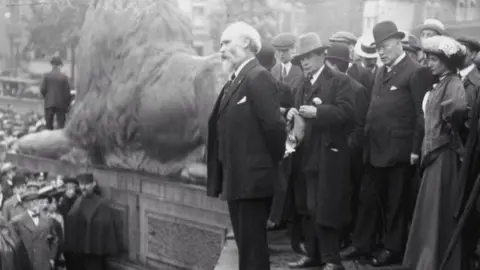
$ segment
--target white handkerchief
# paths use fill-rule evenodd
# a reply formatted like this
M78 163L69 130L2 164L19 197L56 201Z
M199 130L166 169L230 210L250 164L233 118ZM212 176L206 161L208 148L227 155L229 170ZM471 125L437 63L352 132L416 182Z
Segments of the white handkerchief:
M391 85L390 91L393 91L399 89L397 87L393 85L392 87Z
M245 95L242 99L237 102L237 104L240 104L246 102L247 99Z

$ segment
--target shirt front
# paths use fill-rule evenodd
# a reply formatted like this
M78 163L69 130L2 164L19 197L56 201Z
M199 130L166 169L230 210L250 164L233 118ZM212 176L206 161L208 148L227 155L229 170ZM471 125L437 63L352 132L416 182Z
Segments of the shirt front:
M285 75L288 75L292 67L292 63L290 62L286 63L281 63L282 71L282 73L284 69L285 71Z
M238 67L233 74L234 74L234 77L237 77L241 71L250 61L254 59L254 57L250 58L241 63Z
M34 214L33 211L29 210L27 210L27 211L29 215L32 219L36 227L37 225L38 227L39 220L39 216L38 214Z
M474 66L476 65L472 64L459 71L459 75L461 76L462 80L463 81L468 74L476 67Z
M394 67L400 63L406 56L406 53L404 52L392 63L393 64L387 67L387 71L390 72L393 68Z
M312 77L310 81L312 85L314 84L320 75L324 68L324 64L316 73L312 75Z

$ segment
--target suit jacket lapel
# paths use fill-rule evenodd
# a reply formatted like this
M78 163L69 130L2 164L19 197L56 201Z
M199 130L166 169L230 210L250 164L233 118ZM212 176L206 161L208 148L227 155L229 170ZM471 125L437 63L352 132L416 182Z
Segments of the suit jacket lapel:
M383 83L386 83L392 79L395 74L396 76L396 74L399 69L404 69L402 68L406 65L409 58L406 54L403 59L396 65L392 68L390 72L387 72L387 67L384 66L382 70L383 70Z
M22 219L21 223L30 231L33 232L35 231L37 226L35 224L32 218L28 213L29 212L25 212Z
M224 98L223 96L224 102L219 103L221 104L220 105L219 112L226 108L230 101L230 100L235 92L237 91L239 86L242 82L250 70L257 65L258 65L257 59L253 59L243 67L239 74L235 78L229 87L229 90L225 89L224 91L226 91Z

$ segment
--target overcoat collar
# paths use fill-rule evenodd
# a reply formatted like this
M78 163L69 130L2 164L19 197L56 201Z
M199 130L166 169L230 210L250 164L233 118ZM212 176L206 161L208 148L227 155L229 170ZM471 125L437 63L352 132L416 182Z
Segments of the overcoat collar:
M329 82L331 77L333 76L333 71L331 70L326 66L324 66L323 70L319 75L315 82L312 86L312 90L309 94L305 100L305 102L307 102L316 94L318 94L318 90L322 91L325 90L329 89L331 87L326 86L325 83Z

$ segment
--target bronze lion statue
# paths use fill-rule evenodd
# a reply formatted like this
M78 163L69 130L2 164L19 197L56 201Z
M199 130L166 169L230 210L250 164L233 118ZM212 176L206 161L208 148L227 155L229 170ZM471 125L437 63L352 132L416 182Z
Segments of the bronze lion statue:
M198 175L207 174L202 164L204 158L208 118L221 87L222 78L218 55L203 57L197 56L194 51L190 24L178 8L175 1L165 0L93 0L87 12L81 32L77 51L77 92L75 104L69 113L69 119L64 129L30 134L19 139L17 146L17 152L80 163L86 163L142 171L161 175L184 174L195 167Z

